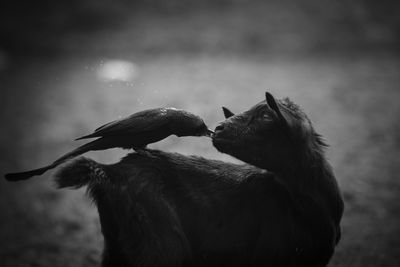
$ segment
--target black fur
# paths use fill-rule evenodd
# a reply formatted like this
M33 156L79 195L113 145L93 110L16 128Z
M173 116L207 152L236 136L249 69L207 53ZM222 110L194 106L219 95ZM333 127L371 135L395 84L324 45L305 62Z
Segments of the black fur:
M322 142L303 112L290 101L275 102L270 108L265 100L243 114L234 115L217 127L213 142L217 149L250 163L239 165L196 157L151 150L145 150L129 155L114 165L102 165L88 159L81 159L61 169L56 176L59 187L78 187L87 184L89 193L98 208L105 243L102 266L288 266L321 267L327 265L340 238L340 221L343 210L343 203L333 174L324 157ZM282 115L277 114L277 107Z
M96 185L100 184L103 180L106 182L107 177L102 167L102 165L90 159L82 157L69 164L65 166L59 171L55 175L55 180L58 188L66 188L68 187L76 189L83 186L90 184L91 185Z

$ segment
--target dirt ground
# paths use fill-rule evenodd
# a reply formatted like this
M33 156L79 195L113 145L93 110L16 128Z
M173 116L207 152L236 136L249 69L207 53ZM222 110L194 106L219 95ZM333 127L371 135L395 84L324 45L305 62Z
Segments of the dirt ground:
M57 57L5 58L0 66L0 118L2 126L0 133L0 174L42 166L81 143L72 139L90 132L99 125L146 108L169 106L185 109L201 116L212 129L223 117L221 106L226 106L235 112L243 111L262 99L265 91L269 91L279 98L288 96L303 108L330 145L327 153L343 192L346 208L343 220L343 237L329 266L389 266L400 266L400 104L400 59L397 53L380 51L356 53L349 51L337 53L264 54L260 52L208 53L201 51L177 52L177 47L167 48L161 54L139 48L157 42L161 32L156 32L152 38L142 40L132 52L125 46L130 33L123 28L110 37L103 33L93 38L93 50L87 53L70 52ZM9 183L0 178L0 266L98 266L103 242L96 208L85 196L84 190L56 190L50 172L25 182ZM231 161L235 159L217 152L207 138L181 138L171 137L150 147L159 149ZM110 81L99 78L99 72L108 61L114 59L124 60L135 67L129 81ZM87 155L101 162L115 162L128 151L116 149ZM111 52L103 53L97 48L112 42ZM66 43L73 51L78 44ZM175 26L174 20L165 25Z

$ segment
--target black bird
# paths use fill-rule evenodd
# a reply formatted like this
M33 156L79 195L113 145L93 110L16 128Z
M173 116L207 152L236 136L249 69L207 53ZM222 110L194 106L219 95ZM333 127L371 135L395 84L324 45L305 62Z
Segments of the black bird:
M182 136L211 136L213 131L208 129L203 120L199 117L186 111L173 108L157 108L142 111L129 116L123 119L113 121L98 128L91 134L81 137L75 140L91 138L99 138L75 149L65 154L49 165L29 171L17 173L10 173L5 175L6 180L11 181L26 180L33 176L42 174L48 170L52 169L70 159L89 151L103 150L118 147L126 149L143 149L149 144L159 141L171 135Z

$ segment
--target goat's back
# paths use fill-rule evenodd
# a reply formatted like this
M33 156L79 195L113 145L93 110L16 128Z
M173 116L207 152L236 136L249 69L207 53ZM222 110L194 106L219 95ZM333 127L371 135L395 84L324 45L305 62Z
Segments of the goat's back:
M85 180L90 194L98 207L105 244L103 259L103 266L151 266L155 265L174 266L184 265L191 266L246 266L263 264L267 266L322 266L323 259L318 259L322 249L329 259L332 252L333 237L327 237L325 241L316 240L317 248L313 244L315 233L310 232L293 205L293 197L275 178L272 173L247 165L240 165L190 156L148 150L146 152L130 154L118 163L111 165L102 165L90 160L82 159L63 168L57 175L59 184L67 186L81 186ZM86 179L75 179L80 184L74 185L65 181L72 180L74 163L80 168L79 175L85 175L84 166L88 166L86 170Z

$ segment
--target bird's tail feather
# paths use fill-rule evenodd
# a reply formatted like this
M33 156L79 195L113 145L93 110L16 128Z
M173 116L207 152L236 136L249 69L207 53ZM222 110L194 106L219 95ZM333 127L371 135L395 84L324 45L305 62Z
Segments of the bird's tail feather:
M55 175L55 180L58 188L79 188L88 184L107 180L107 176L101 164L87 158L79 158L60 169Z
M57 166L69 160L85 153L92 150L96 150L105 149L101 146L102 140L103 139L98 139L93 141L92 141L81 146L65 154L59 158L55 161L54 161L53 165Z
M5 175L5 179L9 181L13 181L26 180L34 176L41 175L48 170L52 169L65 162L80 155L92 150L96 150L105 149L102 145L102 139L98 139L83 145L65 154L52 163L44 167L24 172L13 173L9 173Z
M51 164L44 167L28 171L24 172L14 173L9 173L5 175L5 179L9 181L14 181L25 180L31 178L32 176L41 175L48 170L53 168L55 167Z

